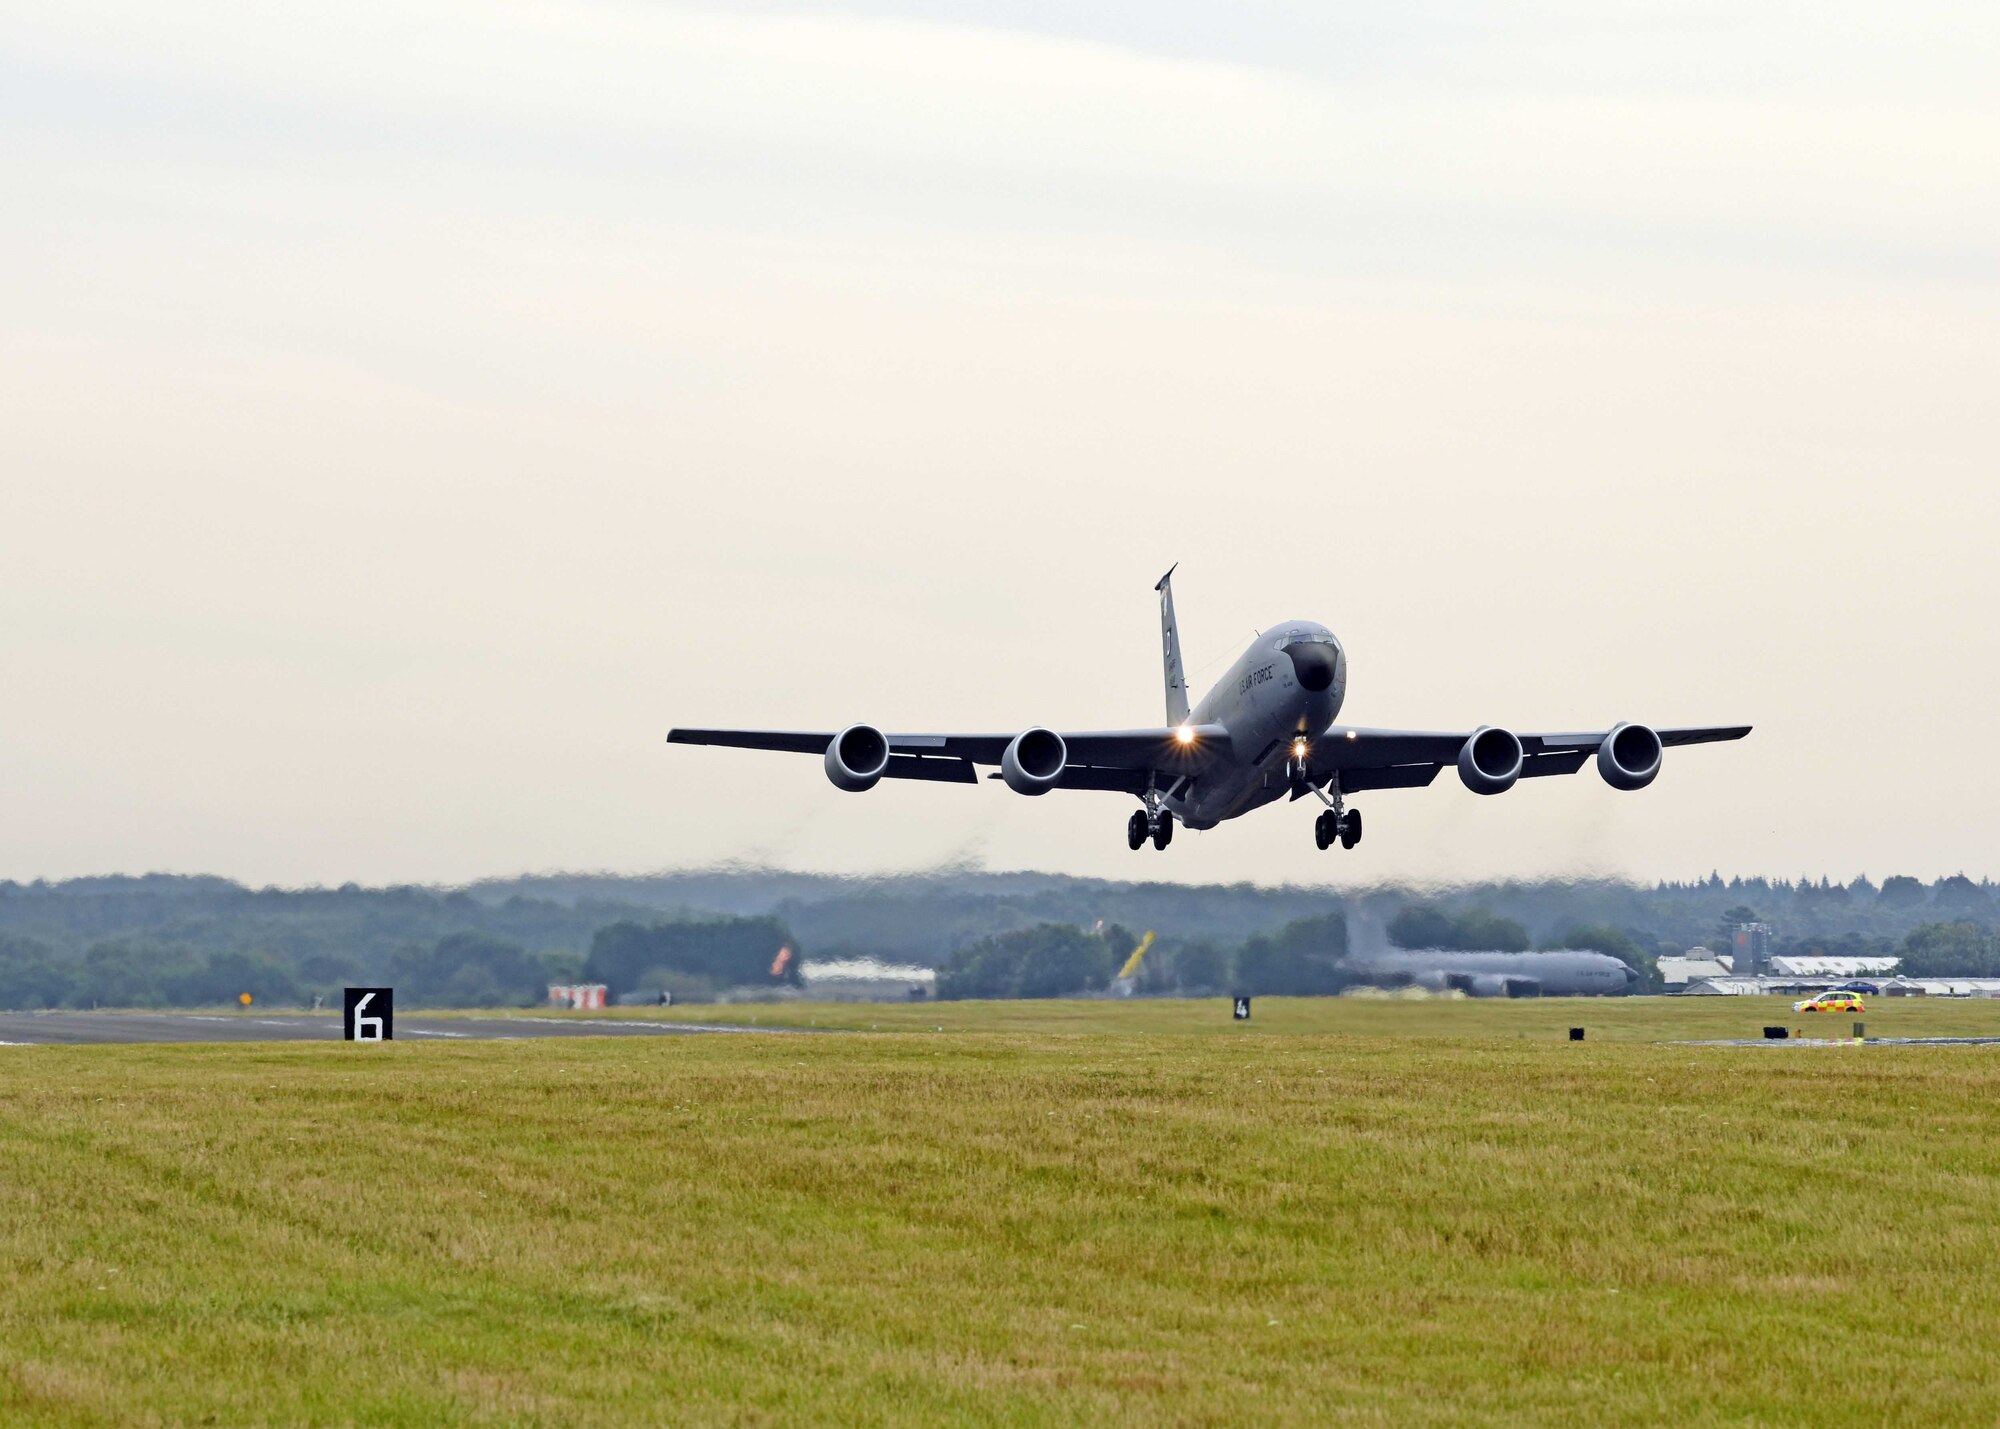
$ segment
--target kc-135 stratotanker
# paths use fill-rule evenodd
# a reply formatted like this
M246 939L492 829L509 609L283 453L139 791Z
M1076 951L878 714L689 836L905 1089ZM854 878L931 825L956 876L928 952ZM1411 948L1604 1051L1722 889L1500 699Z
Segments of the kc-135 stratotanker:
M1588 733L1521 734L1490 724L1466 733L1372 729L1335 724L1346 693L1349 660L1340 642L1326 627L1310 621L1287 622L1261 634L1191 711L1172 596L1172 569L1160 581L1167 724L1160 728L1064 733L1038 726L1013 734L887 734L867 723L827 732L675 728L668 742L819 754L830 782L844 791L863 792L885 778L977 783L977 766L999 766L993 777L1021 795L1040 795L1059 788L1126 792L1142 801L1126 826L1129 847L1167 848L1176 822L1201 831L1278 800L1315 795L1326 807L1314 822L1317 845L1353 848L1363 835L1360 811L1346 806L1346 796L1365 791L1428 786L1445 766L1454 764L1465 787L1483 796L1504 793L1520 779L1574 773L1589 761L1614 789L1643 789L1657 777L1666 747L1741 739L1749 725L1659 728L1629 721Z

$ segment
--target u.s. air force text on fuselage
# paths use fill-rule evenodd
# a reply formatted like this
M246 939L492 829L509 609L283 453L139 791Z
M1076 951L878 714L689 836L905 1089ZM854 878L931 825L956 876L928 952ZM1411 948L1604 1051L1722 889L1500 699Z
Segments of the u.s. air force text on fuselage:
M1658 728L1629 722L1586 733L1520 734L1493 724L1455 733L1362 728L1335 723L1347 692L1348 660L1343 646L1327 627L1308 621L1289 622L1259 635L1198 703L1189 707L1169 571L1159 582L1166 709L1165 726L1111 731L1061 732L1041 725L1013 734L886 734L870 723L824 732L675 728L669 742L819 754L830 782L847 791L865 791L885 778L977 783L979 766L998 766L992 777L1019 794L1038 795L1060 788L1124 792L1141 800L1127 822L1128 845L1167 848L1176 823L1203 830L1275 801L1313 796L1325 806L1314 824L1317 845L1353 848L1362 838L1361 814L1346 798L1361 791L1428 786L1446 765L1455 765L1465 787L1483 795L1503 793L1523 778L1571 774L1590 761L1616 790L1638 790L1655 780L1667 747L1741 739L1749 725Z

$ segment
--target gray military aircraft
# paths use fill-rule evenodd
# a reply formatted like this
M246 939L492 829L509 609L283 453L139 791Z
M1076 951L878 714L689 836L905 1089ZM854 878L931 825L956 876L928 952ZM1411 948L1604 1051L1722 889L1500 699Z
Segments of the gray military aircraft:
M1459 991L1474 997L1571 996L1618 994L1633 990L1641 981L1639 973L1621 960L1595 951L1575 950L1512 953L1423 950L1352 955L1341 964L1341 971L1361 983L1386 988L1414 986L1436 991Z
M1127 824L1128 845L1167 848L1176 822L1201 831L1279 799L1314 795L1326 806L1315 822L1316 844L1352 849L1362 839L1361 811L1346 807L1346 796L1362 791L1428 786L1446 765L1454 765L1466 787L1483 796L1503 793L1523 778L1571 774L1593 759L1604 781L1621 790L1643 789L1657 777L1666 747L1743 738L1748 725L1656 729L1636 722L1587 733L1519 734L1492 724L1461 733L1372 729L1335 724L1349 675L1346 651L1327 627L1309 621L1289 621L1261 634L1191 710L1172 596L1172 569L1159 581L1167 721L1161 728L1061 733L1041 725L1013 734L884 734L877 726L856 723L834 733L675 728L668 742L820 754L829 780L843 791L864 792L885 778L977 783L977 766L999 766L989 777L1026 796L1058 789L1122 791L1142 801Z

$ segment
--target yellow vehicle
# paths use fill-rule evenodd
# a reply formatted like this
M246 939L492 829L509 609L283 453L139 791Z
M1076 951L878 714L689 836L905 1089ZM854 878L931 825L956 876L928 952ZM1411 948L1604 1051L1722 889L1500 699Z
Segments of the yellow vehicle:
M1863 1013L1866 1009L1858 994L1844 991L1832 991L1794 1003L1794 1011L1799 1012L1844 1012Z

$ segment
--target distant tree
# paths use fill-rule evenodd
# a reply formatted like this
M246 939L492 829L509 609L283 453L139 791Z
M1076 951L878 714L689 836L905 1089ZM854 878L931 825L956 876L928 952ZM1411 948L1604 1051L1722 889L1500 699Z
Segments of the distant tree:
M1993 902L1986 890L1961 873L1941 880L1934 887L1934 901L1938 908L1959 911L1985 912L1993 908Z
M1926 895L1925 886L1912 876L1897 875L1885 879L1878 896L1882 904L1890 906L1912 906L1923 902Z
M540 961L518 945L475 933L458 933L441 938L431 949L407 948L392 959L390 973L397 990L412 1003L449 1006L522 1006L546 996Z
M1458 948L1469 951L1489 950L1511 952L1526 951L1531 945L1527 930L1519 922L1475 908L1458 917Z
M1106 986L1118 966L1110 946L1101 936L1093 936L1068 925L1052 924L1013 935L1019 944L1015 968L1015 997L1034 999L1053 998Z
M1441 909L1428 903L1406 904L1389 922L1386 930L1390 941L1400 948L1415 949L1455 948L1458 934L1457 923Z
M1462 951L1524 951L1531 945L1528 933L1519 922L1475 908L1453 916L1431 904L1415 903L1407 905L1388 923L1387 933L1394 945L1407 949L1436 949Z
M1344 966L1348 950L1345 915L1338 913L1296 920L1271 934L1251 936L1237 954L1232 991L1245 995L1324 995L1338 992L1352 981Z
M72 974L70 969L58 963L52 946L41 940L20 935L0 933L0 1009L37 1010L61 1006L71 995Z
M297 977L304 988L327 995L337 992L343 985L368 984L372 979L359 959L338 953L310 955L298 963Z
M1230 991L1231 963L1229 956L1222 948L1211 942L1199 940L1181 946L1175 950L1169 964L1172 989L1186 994L1221 993Z
M1719 950L1727 951L1732 947L1735 930L1739 924L1761 922L1757 910L1746 904L1736 904L1725 910L1718 919L1710 935Z
M1831 933L1817 932L1780 941L1772 948L1775 955L1818 957L1898 957L1898 944L1893 938L1849 930Z
M298 1001L298 983L283 960L269 953L223 951L211 955L195 966L184 968L166 989L169 1001L176 1005L210 1005L235 1003L244 992L252 995L255 1005L286 1004Z
M584 981L584 969L585 959L583 954L567 950L556 950L541 954L538 960L541 967L541 981L547 984L570 984Z
M1902 973L1918 977L2000 977L2000 940L1991 929L1974 922L1939 922L1920 925L1906 937L1901 948Z
M190 949L122 941L97 944L88 950L72 981L69 998L74 1005L149 1008L195 1001L194 990L186 988L187 980L199 976L201 961Z
M626 920L597 930L582 969L585 981L606 983L615 994L637 990L662 971L685 973L716 987L801 985L802 956L786 925L773 916L746 918L722 918L641 924ZM788 947L793 955L780 962L779 953Z
M1104 938L1071 924L1047 923L982 939L957 949L938 971L937 994L941 999L1052 998L1105 988L1123 961Z
M1629 961L1649 957L1643 945L1629 933L1617 927L1608 925L1571 926L1560 938L1544 945L1551 948L1590 950Z

